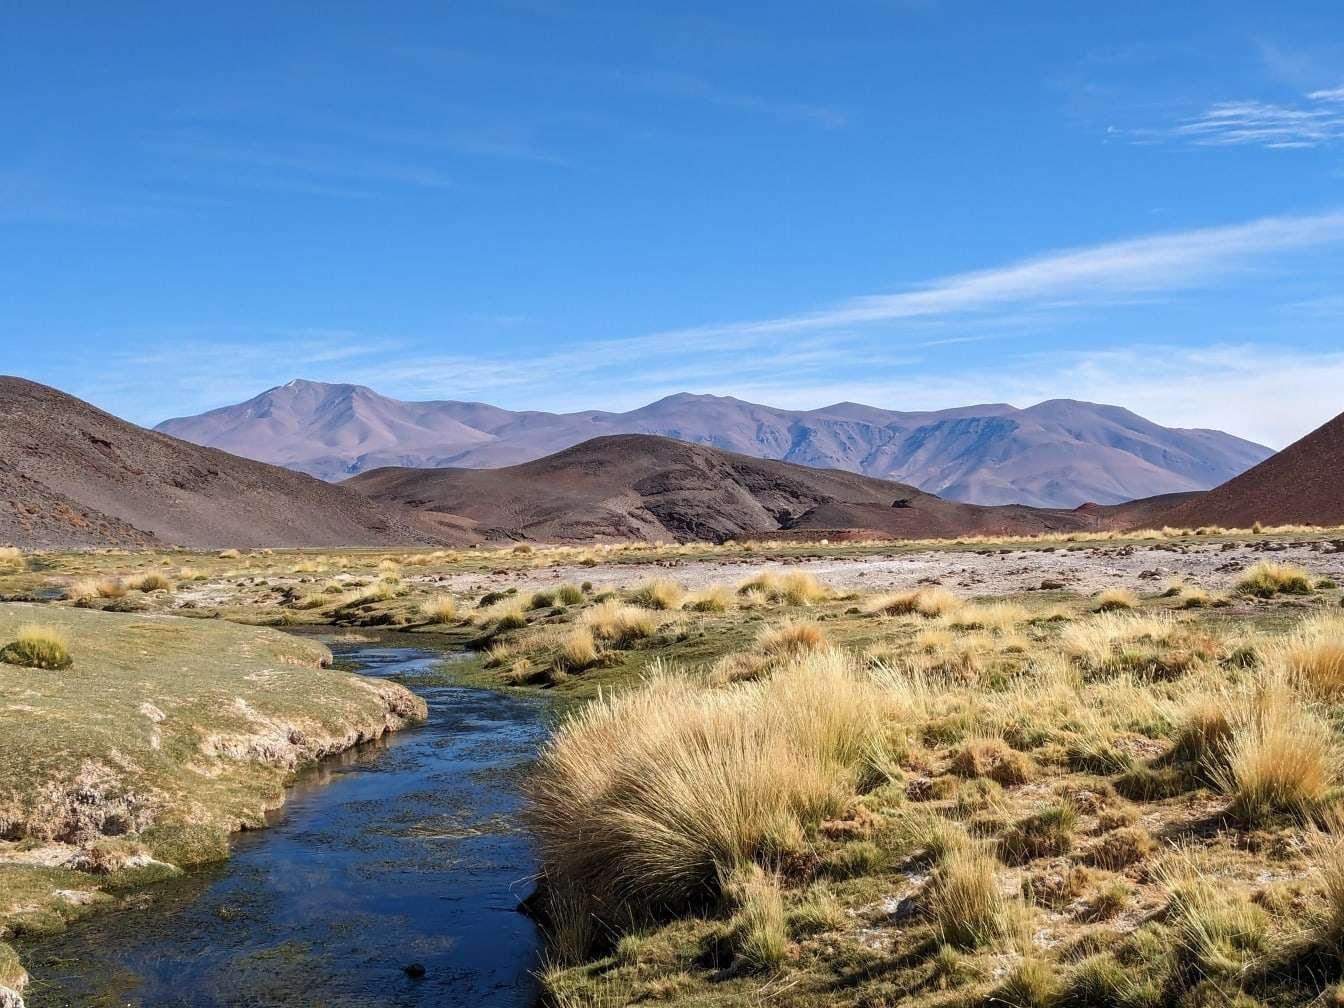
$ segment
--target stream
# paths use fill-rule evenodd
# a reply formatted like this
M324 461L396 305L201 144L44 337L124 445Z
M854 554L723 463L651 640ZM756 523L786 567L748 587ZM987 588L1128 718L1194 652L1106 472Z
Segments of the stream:
M302 773L266 829L237 836L231 859L134 892L115 910L93 914L59 935L21 947L33 980L26 994L29 1008L82 1005L207 1006L530 1006L535 1002L539 944L534 924L515 908L530 891L535 858L517 823L520 777L546 735L542 704L533 700L447 685L431 674L453 655L388 639L373 643L328 642L340 665L370 676L397 676L428 702L429 721L330 759ZM424 977L407 975L410 964L423 965Z

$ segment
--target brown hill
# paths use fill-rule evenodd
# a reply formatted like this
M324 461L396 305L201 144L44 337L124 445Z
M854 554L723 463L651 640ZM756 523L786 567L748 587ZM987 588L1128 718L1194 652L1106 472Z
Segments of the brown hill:
M1111 507L1094 512L1039 509L1020 505L984 506L947 501L910 486L851 473L754 458L651 435L616 435L596 438L539 460L497 469L384 468L361 474L343 484L385 504L414 509L428 522L453 528L466 526L483 539L530 539L542 542L637 540L712 540L766 536L818 537L822 533L920 538L982 533L1024 534L1110 527Z
M376 546L425 542L431 538L413 516L398 515L356 493L289 470L240 458L139 428L54 389L19 378L0 376L0 541L35 549L106 545L178 545L202 548L282 546ZM461 540L447 528L437 539Z
M1344 413L1246 472L1187 503L1173 509L1163 517L1166 524L1179 527L1210 525L1246 528L1258 521L1266 525L1297 524L1344 525Z

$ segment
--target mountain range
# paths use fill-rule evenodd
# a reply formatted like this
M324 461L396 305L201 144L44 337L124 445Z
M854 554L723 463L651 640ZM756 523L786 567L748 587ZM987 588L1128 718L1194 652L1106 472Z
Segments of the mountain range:
M494 468L535 460L597 437L616 434L653 434L749 456L846 471L907 484L951 500L988 505L1021 504L1047 508L1071 508L1086 502L1112 504L1138 498L1208 489L1234 477L1272 454L1269 448L1215 430L1166 428L1120 407L1059 399L1020 409L1003 403L924 412L900 412L843 402L816 410L788 410L720 396L677 394L628 412L586 411L565 414L507 410L487 404L447 400L410 402L385 397L364 386L294 380L239 404L159 423L156 431L335 482L383 466L423 468Z

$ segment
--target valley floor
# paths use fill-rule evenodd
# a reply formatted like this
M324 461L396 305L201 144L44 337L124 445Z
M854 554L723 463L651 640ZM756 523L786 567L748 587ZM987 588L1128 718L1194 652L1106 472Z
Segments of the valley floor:
M562 702L560 724L529 781L530 819L544 870L532 907L549 939L548 997L557 1005L1290 1005L1344 998L1344 809L1344 540L1337 531L1290 530L1258 534L1216 532L924 544L795 544L386 552L71 553L23 557L0 582L0 592L42 600L41 621L190 616L222 631L233 622L395 627L475 651L454 676L482 686L536 693Z

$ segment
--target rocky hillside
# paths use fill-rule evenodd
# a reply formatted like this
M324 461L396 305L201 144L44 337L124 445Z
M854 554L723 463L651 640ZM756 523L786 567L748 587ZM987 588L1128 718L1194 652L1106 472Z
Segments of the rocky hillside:
M57 390L16 377L0 377L0 542L35 548L117 545L178 545L203 548L282 546L376 546L425 542L432 536L409 519L348 490L289 470L237 457L137 427ZM453 540L449 528L434 538Z
M1339 525L1344 522L1344 413L1252 469L1194 500L1182 504L1165 515L1165 523L1180 527L1208 525L1246 528L1258 521L1266 525L1296 524Z
M485 539L530 539L542 542L709 540L777 535L800 537L824 534L918 538L984 533L1023 534L1107 527L1116 509L1052 510L1019 506L986 507L944 500L907 485L835 470L826 470L760 459L645 434L600 437L536 461L495 469L428 469L384 468L359 475L344 484L387 506L413 509L425 522L456 530L464 528Z
M907 483L949 499L982 504L1018 503L1068 509L1089 501L1106 504L1161 494L1202 490L1218 485L1268 457L1271 450L1218 431L1164 428L1122 408L1056 399L1023 409L997 403L932 412L895 412L848 402L810 411L785 410L725 397L679 394L626 413L591 411L567 414L514 412L483 404L453 401L405 402L384 397L363 386L294 381L240 404L162 423L157 429L184 439L335 480L382 466L480 468L512 465L536 459L599 436L626 433L654 434L746 455L846 471Z

